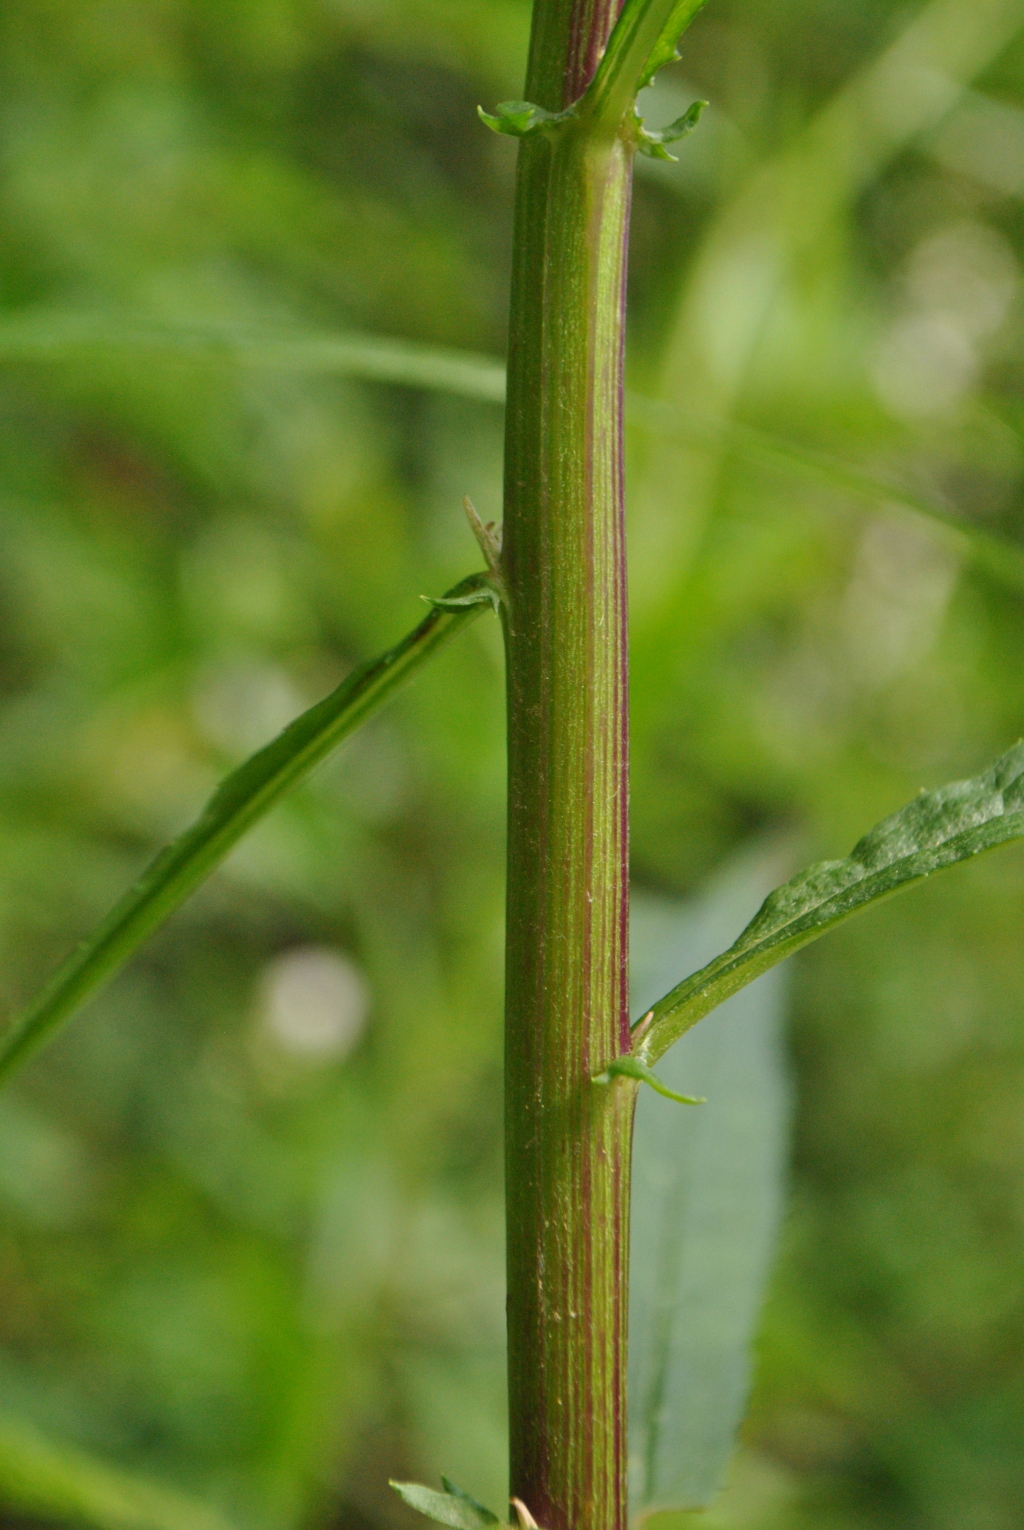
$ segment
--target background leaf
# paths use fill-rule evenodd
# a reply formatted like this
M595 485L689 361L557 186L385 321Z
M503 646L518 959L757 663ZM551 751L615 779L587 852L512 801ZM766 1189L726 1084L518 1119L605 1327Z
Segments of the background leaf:
M221 360L243 369L353 378L393 384L502 405L507 385L503 362L490 355L369 334L349 334L266 326L255 328L223 322L162 324L131 313L45 309L0 318L0 360L54 360L105 352L165 359ZM860 465L778 434L727 417L706 415L635 392L627 393L627 417L632 425L655 436L683 441L714 454L723 449L736 461L819 481L877 504L900 507L944 529L948 542L1001 582L1024 590L1024 547L977 524L948 499L905 483L899 473ZM671 129L646 135L655 148L681 125L694 126L704 102L694 102Z
M659 1070L666 1084L708 1096L700 1109L683 1110L643 1088L638 1098L633 1167L629 1376L631 1501L634 1512L705 1506L720 1487L747 1399L751 1370L750 1355L784 1201L790 1095L783 1029L786 981L775 971L737 995L670 1053ZM743 853L695 902L681 904L635 896L631 956L634 992L641 1004L655 992L672 963L701 958L779 870L780 850L761 847Z

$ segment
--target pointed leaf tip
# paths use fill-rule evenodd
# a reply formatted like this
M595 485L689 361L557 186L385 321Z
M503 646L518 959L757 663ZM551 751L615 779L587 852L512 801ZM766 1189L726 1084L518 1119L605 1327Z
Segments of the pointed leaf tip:
M460 1500L468 1505L483 1518L484 1522L488 1524L496 1524L500 1523L497 1516L445 1476L441 1476L442 1483L445 1493Z
M470 607L485 604L490 605L496 614L500 614L501 594L495 586L494 577L481 575L477 586L456 595L450 594L440 597L423 595L419 598L436 610L447 612L458 612Z
M699 99L694 101L682 115L660 133L664 142L678 141L690 133L697 125L705 109L709 106L709 101Z
M485 558L493 590L505 598L503 573L501 560L502 546L502 526L496 526L494 522L483 523L470 498L467 494L463 500L463 508L474 536Z
M445 1491L439 1492L420 1484L390 1480L389 1484L408 1506L432 1521L448 1526L453 1530L483 1530L487 1527L500 1524L497 1516L442 1477Z

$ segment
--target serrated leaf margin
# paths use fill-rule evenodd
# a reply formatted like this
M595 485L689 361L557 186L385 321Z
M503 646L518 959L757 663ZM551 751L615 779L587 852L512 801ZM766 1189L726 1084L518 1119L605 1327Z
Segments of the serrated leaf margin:
M772 893L732 947L671 990L635 1027L633 1054L650 1066L681 1036L714 1008L764 971L856 913L932 875L1024 835L1024 744L1021 740L980 775L923 793L867 832L845 860L816 862Z

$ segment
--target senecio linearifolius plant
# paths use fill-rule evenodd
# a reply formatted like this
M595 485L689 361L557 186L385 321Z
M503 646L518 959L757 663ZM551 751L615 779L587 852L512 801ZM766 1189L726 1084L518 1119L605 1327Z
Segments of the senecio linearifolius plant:
M701 0L591 0L535 0L525 96L481 115L490 128L520 139L511 301L503 533L481 523L466 505L488 566L436 600L420 625L385 655L363 667L226 779L193 827L169 846L0 1038L0 1078L8 1078L212 871L245 831L447 641L489 608L500 614L506 643L509 763L506 994L506 1097L510 1502L518 1523L553 1530L624 1530L626 1523L626 1358L631 1134L637 1090L643 1081L670 1095L652 1066L685 1031L752 979L855 912L946 867L1024 834L1024 745L1018 744L983 775L925 794L865 835L847 860L814 865L778 889L728 950L675 987L630 1029L627 1006L628 767L626 574L622 442L624 302L632 159L637 151L660 157L695 125L702 102L660 133L646 128L635 109L638 92L667 61ZM441 1490L395 1483L406 1502L435 1521L469 1530L501 1521L444 1478Z

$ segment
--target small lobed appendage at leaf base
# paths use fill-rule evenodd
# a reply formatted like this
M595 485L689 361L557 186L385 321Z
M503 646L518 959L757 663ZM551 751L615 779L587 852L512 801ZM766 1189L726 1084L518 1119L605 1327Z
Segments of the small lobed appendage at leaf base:
M665 145L677 142L690 134L698 124L703 111L709 103L703 100L696 100L680 117L663 129L659 130L649 129L638 113L634 112L636 123L636 147L639 152L651 158L676 162L678 156L669 153Z
M493 114L486 112L483 107L477 106L478 116L485 125L498 134L521 138L540 132L556 129L575 115L573 108L560 112L551 112L531 102L519 101L506 101L498 104Z
M656 1092L678 1103L689 1105L707 1104L706 1098L684 1095L671 1089L637 1056L627 1054L614 1060L603 1073L595 1077L593 1083L601 1085L611 1084L616 1078L623 1077L645 1083Z

